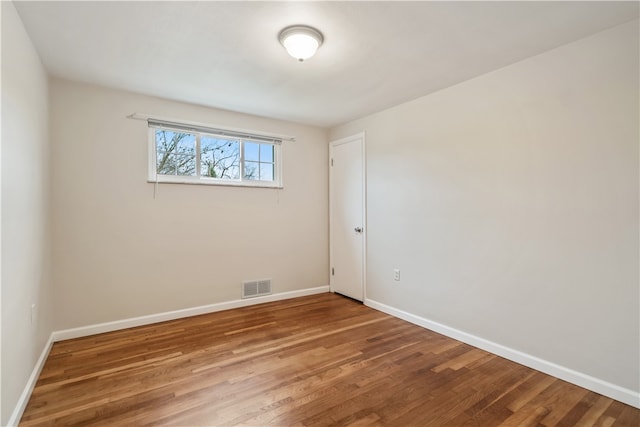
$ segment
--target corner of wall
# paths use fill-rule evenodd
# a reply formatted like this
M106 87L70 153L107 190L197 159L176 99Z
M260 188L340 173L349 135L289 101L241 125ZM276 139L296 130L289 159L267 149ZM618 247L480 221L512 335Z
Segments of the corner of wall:
M1 104L2 136L1 177L1 220L2 246L0 250L2 287L0 367L1 381L0 424L19 422L14 419L19 410L25 387L42 357L47 352L52 329L53 304L52 300L51 227L50 211L51 204L48 75L12 2L1 2L2 56L2 100Z

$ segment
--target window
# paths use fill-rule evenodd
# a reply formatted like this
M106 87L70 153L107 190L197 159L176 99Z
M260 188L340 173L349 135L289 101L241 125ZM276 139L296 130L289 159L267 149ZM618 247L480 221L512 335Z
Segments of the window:
M188 183L269 187L281 187L280 140L254 135L243 135L237 132L224 131L202 128L197 129L191 126L171 125L149 121L150 131L150 146L149 181L158 182Z

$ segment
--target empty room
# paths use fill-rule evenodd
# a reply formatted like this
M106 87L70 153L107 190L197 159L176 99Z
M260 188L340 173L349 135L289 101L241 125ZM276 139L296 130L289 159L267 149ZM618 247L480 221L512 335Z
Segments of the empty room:
M535 426L640 426L640 3L636 1L344 1L1 1L0 424L4 426Z

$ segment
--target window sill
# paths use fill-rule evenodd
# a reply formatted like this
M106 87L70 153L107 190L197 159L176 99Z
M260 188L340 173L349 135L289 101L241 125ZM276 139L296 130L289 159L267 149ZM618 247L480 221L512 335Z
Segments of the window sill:
M154 184L157 182L159 184L177 184L200 185L215 186L238 187L260 188L283 189L283 185L274 182L246 181L217 180L209 179L195 178L191 179L187 178L182 178L168 179L164 177L157 180L148 178L146 182Z

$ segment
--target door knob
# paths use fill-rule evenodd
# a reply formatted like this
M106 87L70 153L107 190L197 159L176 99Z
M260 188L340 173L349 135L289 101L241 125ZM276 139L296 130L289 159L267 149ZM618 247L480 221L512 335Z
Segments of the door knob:
M361 233L363 231L361 227L355 227L354 230L357 233Z

